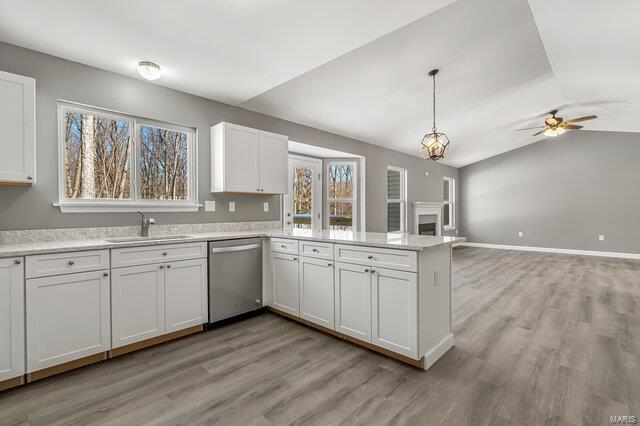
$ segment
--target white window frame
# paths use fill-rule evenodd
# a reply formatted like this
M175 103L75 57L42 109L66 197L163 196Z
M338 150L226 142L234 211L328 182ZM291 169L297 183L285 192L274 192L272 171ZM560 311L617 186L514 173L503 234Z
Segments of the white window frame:
M58 101L58 185L59 189L58 202L52 205L59 207L62 213L120 212L197 212L201 206L197 202L198 190L197 175L197 129L185 126L153 120L109 110L65 101ZM130 122L132 151L130 170L131 192L131 200L105 199L72 199L66 198L65 189L64 122L64 117L67 110L123 120ZM186 133L188 157L187 161L188 177L188 200L141 200L140 195L140 186L138 180L140 173L140 166L138 162L138 156L140 148L139 129L141 125L149 126Z
M328 231L330 224L330 202L346 203L351 202L352 204L352 231L358 231L358 186L359 178L358 163L357 161L337 160L327 160L325 171L325 176L324 180L325 186L326 210L325 227ZM329 198L329 168L333 165L342 165L345 164L353 166L353 198Z
M455 196L456 192L456 179L451 177L444 177L443 182L448 180L449 184L449 201L443 201L443 209L449 209L449 214L450 224L444 224L443 228L445 231L450 230L456 229L456 221L455 216L456 200ZM444 215L443 220L444 222Z
M388 217L387 218L387 233L406 233L407 191L407 169L395 166L387 166L387 186L386 190L387 200L387 207L386 211L388 216L388 205L391 203L398 203L400 206L400 229L396 231L388 231ZM400 173L400 199L392 199L388 198L389 191L388 188L388 171L395 171Z

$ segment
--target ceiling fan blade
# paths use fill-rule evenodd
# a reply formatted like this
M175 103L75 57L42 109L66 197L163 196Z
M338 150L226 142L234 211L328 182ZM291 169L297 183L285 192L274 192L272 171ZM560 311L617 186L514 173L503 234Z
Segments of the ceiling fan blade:
M534 127L524 128L518 129L513 130L515 131L520 131L529 130L538 129L546 127L547 126L536 126Z
M578 130L584 127L585 126L569 124L565 124L561 126L561 127L568 130Z
M579 122L586 121L598 118L596 115L589 115L591 116L586 116L568 120L566 120L566 123L574 123Z
M532 135L532 136L536 136L541 134L545 132L546 131L546 127L545 129L541 130L538 132Z

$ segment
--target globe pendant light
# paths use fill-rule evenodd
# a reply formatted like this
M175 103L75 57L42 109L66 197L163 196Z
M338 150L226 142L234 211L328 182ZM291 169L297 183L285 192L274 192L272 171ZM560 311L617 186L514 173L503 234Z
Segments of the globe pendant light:
M437 132L436 123L436 94L435 77L439 70L438 69L434 69L427 74L432 77L433 81L433 125L432 132L425 135L422 140L420 150L421 154L425 159L429 158L434 161L444 158L445 152L450 143L448 137L443 133Z

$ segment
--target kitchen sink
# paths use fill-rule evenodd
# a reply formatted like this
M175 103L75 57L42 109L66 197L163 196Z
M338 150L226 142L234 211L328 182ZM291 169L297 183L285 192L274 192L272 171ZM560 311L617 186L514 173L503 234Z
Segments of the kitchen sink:
M188 235L168 235L164 236L154 236L144 237L140 236L136 237L127 237L107 239L103 240L109 243L125 243L130 242L153 241L167 241L184 239L191 237Z

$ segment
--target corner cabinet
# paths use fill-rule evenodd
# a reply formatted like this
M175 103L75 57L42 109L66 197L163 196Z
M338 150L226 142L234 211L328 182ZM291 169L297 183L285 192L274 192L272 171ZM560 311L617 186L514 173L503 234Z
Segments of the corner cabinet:
M281 194L287 193L288 181L288 136L281 135L230 123L222 122L211 128L211 192Z
M0 71L0 127L3 133L2 140L2 154L0 158L0 185L29 185L35 183L36 172L35 137L35 79L23 76Z

